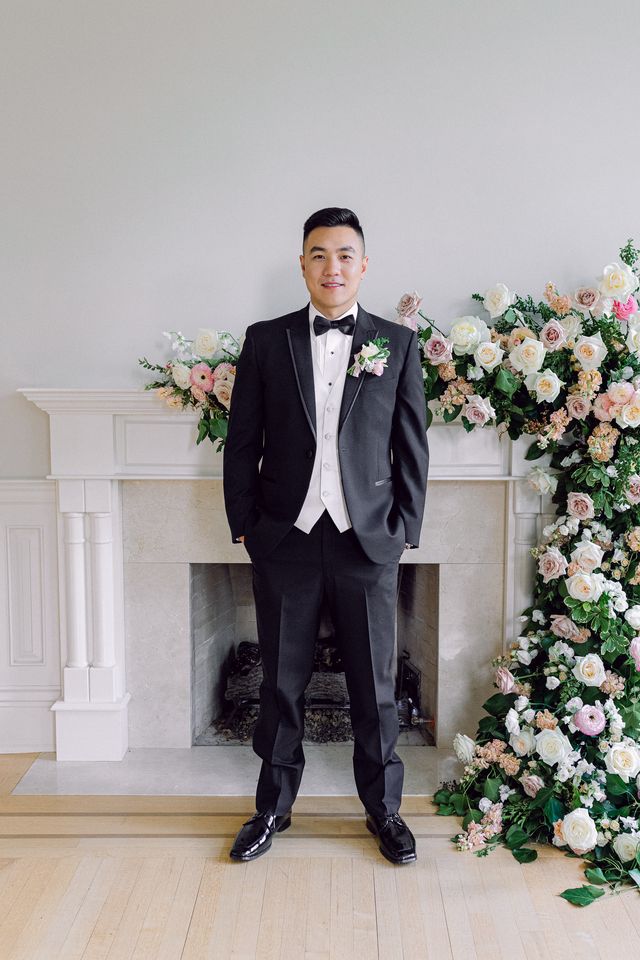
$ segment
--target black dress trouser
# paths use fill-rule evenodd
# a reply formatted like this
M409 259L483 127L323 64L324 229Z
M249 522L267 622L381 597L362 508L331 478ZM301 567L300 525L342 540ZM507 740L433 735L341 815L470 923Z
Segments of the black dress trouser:
M358 793L366 809L377 816L395 813L400 807L404 769L395 749L399 728L393 683L398 569L398 560L381 564L373 563L362 550L352 529L340 533L326 511L308 535L294 527L266 559L253 561L253 579L258 635L264 676L260 691L260 711L253 738L253 749L263 760L257 788L256 809L286 814L295 800L303 772L304 694L312 673L321 610L325 599L334 625L336 641L344 664L354 739L353 767Z

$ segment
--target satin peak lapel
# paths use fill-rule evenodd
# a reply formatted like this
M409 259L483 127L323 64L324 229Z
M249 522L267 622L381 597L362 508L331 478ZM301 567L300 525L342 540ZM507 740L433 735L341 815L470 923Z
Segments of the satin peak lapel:
M316 437L315 394L313 371L313 363L311 350L308 307L304 307L294 319L286 331L300 397L307 420L314 437Z
M363 308L359 305L352 345L352 352L349 360L348 369L353 365L355 356L366 342L376 338L378 332L371 317ZM347 374L345 384L340 413L339 430L343 427L351 411L367 375L362 371L358 377Z

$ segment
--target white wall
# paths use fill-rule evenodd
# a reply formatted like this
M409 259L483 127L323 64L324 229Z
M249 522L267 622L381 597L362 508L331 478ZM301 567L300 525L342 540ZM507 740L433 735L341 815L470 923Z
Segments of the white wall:
M3 201L0 416L2 451L0 477L40 477L48 472L47 417L14 392L20 386L132 387L144 383L137 356L163 357L165 328L194 332L201 324L240 332L249 323L301 306L307 297L297 266L302 221L321 205L347 205L357 210L366 231L371 266L361 299L370 310L390 316L401 293L416 286L423 293L428 313L445 321L469 308L468 294L502 279L523 292L539 293L549 278L563 289L591 279L633 233L640 239L640 195L637 184L640 131L635 118L639 73L635 46L640 20L638 2L476 0L367 0L288 0L223 3L216 0L4 0L0 44L4 97L0 178Z

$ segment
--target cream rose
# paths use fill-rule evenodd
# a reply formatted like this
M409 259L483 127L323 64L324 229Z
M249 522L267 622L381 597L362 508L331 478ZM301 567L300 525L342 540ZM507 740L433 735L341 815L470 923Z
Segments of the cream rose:
M613 848L620 859L624 863L634 860L640 846L640 835L634 835L627 833L621 833L616 836L612 844Z
M475 748L475 742L469 737L458 732L453 739L453 748L457 757L462 763L466 764L470 763L474 756Z
M184 364L176 363L172 367L172 376L175 383L180 389L187 390L191 387L190 375L190 368Z
M551 766L561 763L568 757L572 750L571 744L567 737L558 729L545 728L535 735L535 749L542 760L546 763Z
M509 354L509 359L514 369L527 375L537 373L541 368L546 352L544 345L538 340L528 337L512 349Z
M217 380L214 384L212 391L219 403L228 410L230 408L233 383L227 380Z
M199 329L193 345L193 352L198 356L205 359L210 359L215 354L219 347L219 341L218 334L214 331L207 329Z
M586 686L591 687L598 687L606 680L606 674L603 662L598 655L592 653L585 656L576 658L576 663L572 670L573 675Z
M593 849L597 842L597 826L584 807L579 807L565 816L561 825L561 833L564 840L575 854L581 855Z
M500 364L504 356L504 352L498 344L491 341L487 341L480 344L474 353L474 359L477 364L487 371L490 371Z
M640 751L637 745L633 740L628 738L612 744L604 758L606 770L610 773L619 775L624 782L628 783L631 778L635 778L640 772Z
M567 561L561 552L555 547L550 547L538 558L538 570L545 584L562 576L566 572L567 566Z
M571 560L575 562L579 566L581 571L588 574L592 573L595 569L601 565L604 554L603 549L594 542L590 540L583 540L578 543L571 554Z
M634 397L629 403L625 405L615 419L618 424L624 428L627 427L634 428L640 426L640 394L636 393Z
M534 730L530 727L526 726L521 729L519 733L513 733L510 738L509 742L516 755L521 757L532 754L536 747Z
M640 354L640 322L634 318L628 322L626 343L628 350L632 353Z
M599 281L599 290L604 297L612 298L622 302L626 301L630 295L638 288L638 279L634 272L625 264L620 264L616 262L605 266L603 274Z
M575 343L573 350L574 354L584 370L593 370L598 368L603 361L607 354L607 349L603 341L600 333L592 336L581 336Z
M625 619L630 626L635 630L640 630L640 605L636 604L627 609L624 614Z
M600 597L603 591L601 582L595 575L579 572L567 578L565 582L569 594L572 598L582 602L597 601Z
M494 287L486 291L483 298L485 308L489 313L493 320L503 315L510 306L514 303L516 298L514 293L503 283L497 283Z
M570 314L562 318L558 321L564 330L566 335L567 345L572 346L582 333L582 323L581 318L574 314Z
M548 472L543 467L534 467L527 476L527 480L533 489L540 494L545 495L554 493L557 488L558 480L556 476Z
M481 318L474 316L465 316L455 320L449 333L449 338L453 344L454 352L459 355L468 354L473 354L481 342L490 341L490 332L488 326Z
M546 369L539 373L529 375L526 379L526 385L530 393L535 393L538 402L553 402L558 396L562 387L564 384L553 371Z

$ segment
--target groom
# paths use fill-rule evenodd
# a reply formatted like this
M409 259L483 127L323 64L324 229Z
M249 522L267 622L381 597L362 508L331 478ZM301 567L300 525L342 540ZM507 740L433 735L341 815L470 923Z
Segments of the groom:
M304 693L312 673L321 606L328 605L345 670L354 740L353 770L368 829L378 837L380 851L395 864L416 860L415 839L399 814L404 768L395 750L399 725L394 694L394 655L398 562L404 549L418 545L424 506L428 464L423 380L416 336L410 329L367 313L356 299L367 268L363 232L355 213L345 208L327 208L314 213L304 224L301 270L310 296L309 305L285 316L250 325L237 367L224 460L225 505L233 539L244 543L252 562L258 633L264 677L252 747L263 760L256 793L256 813L241 829L229 854L236 860L249 861L269 850L274 833L287 829L303 771ZM362 346L382 337L389 356L382 372L349 373Z

